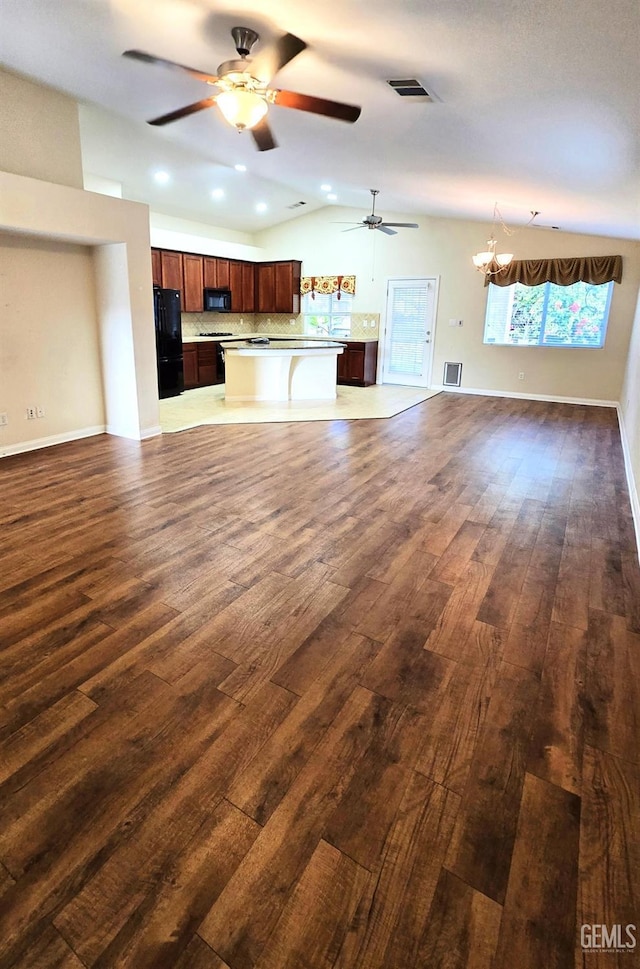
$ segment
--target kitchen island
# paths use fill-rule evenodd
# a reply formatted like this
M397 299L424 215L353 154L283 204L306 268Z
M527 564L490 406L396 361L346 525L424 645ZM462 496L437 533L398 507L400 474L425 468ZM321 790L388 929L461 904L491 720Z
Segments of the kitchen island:
M226 371L226 386L225 399L234 402L249 401L332 400L336 398L337 391L336 384L337 358L344 350L344 345L338 342L313 340L258 340L254 339L239 341L224 341L224 348Z

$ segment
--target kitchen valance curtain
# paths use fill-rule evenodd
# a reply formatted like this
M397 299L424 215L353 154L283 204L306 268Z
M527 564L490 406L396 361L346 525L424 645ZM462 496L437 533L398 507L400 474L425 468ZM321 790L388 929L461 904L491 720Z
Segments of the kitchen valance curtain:
M314 299L316 293L325 294L332 294L336 293L339 300L342 292L355 296L355 275L347 275L345 276L306 276L301 278L301 295L311 294Z
M622 257L618 255L606 256L580 257L534 260L515 260L502 272L485 278L485 286L491 283L498 286L505 287L518 282L528 286L536 286L549 282L562 286L569 286L579 281L597 285L614 281L620 284L622 277Z

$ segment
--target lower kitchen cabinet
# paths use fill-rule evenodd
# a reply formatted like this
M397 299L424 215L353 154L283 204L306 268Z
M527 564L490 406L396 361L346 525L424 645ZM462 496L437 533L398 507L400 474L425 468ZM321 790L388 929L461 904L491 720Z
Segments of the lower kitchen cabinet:
M378 341L339 341L346 343L346 348L342 354L338 356L337 383L341 385L366 386L375 384L377 363Z
M207 386L215 384L217 380L216 356L217 346L214 342L213 343L197 344L198 352L198 386Z
M217 354L218 344L213 342L205 343L183 343L183 359L184 389L192 389L198 387L209 386L218 383L217 364Z
M191 389L198 386L198 372L197 349L197 344L193 343L183 343L183 363L184 389Z

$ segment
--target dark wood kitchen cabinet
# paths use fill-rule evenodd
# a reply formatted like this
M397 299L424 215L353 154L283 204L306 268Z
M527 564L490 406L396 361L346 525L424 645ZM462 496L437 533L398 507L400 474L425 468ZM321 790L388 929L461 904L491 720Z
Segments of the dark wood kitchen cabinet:
M261 313L274 312L273 306L275 305L275 267L273 263L263 263L256 266L257 311Z
M376 379L377 356L378 350L378 341L340 341L346 343L346 349L337 357L337 383L342 385L363 386L368 386L375 383Z
M240 261L234 260L230 260L229 264L230 276L229 286L231 293L231 306L232 312L243 312L242 299L242 265Z
M217 370L217 359L218 343L211 341L204 343L183 343L183 363L184 385L185 389L214 385L219 382Z
M184 297L182 305L183 312L203 312L203 289L204 285L203 264L204 260L202 256L184 253L182 257Z
M242 308L243 312L255 312L256 306L256 267L254 263L244 262L241 268L241 278Z
M204 288L219 288L230 289L229 268L229 259L225 259L216 257L207 257L205 256L203 260Z
M183 253L165 250L160 250L161 270L161 284L163 288L178 290L180 293L181 307L184 307L183 268Z
M297 315L300 310L300 293L301 261L282 261L257 264L256 270L257 284L257 312L264 313L286 313Z
M208 386L217 383L217 372L216 359L217 345L211 342L197 344L198 372L198 386Z
M275 312L298 314L300 310L301 261L275 262Z
M161 255L160 250L156 249L151 249L152 273L152 277L153 285L162 286L162 274Z
M192 389L198 385L198 373L197 350L197 344L193 343L183 343L183 365L184 389Z
M176 251L152 248L152 282L165 288L179 290L181 298L181 308L183 312L203 312L203 292L204 288L229 289L231 293L231 310L235 313L277 313L296 315L300 312L300 296L301 260L287 260L258 263Z

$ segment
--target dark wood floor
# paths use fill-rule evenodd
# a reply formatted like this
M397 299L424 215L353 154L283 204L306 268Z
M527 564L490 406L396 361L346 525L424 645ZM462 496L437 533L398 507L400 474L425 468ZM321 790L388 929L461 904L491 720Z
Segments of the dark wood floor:
M640 923L640 578L615 410L443 394L390 420L201 428L141 444L103 437L4 460L0 465L0 583L2 740L0 824L0 943L3 967L234 969L606 969L636 965L634 954L582 954L579 925Z

